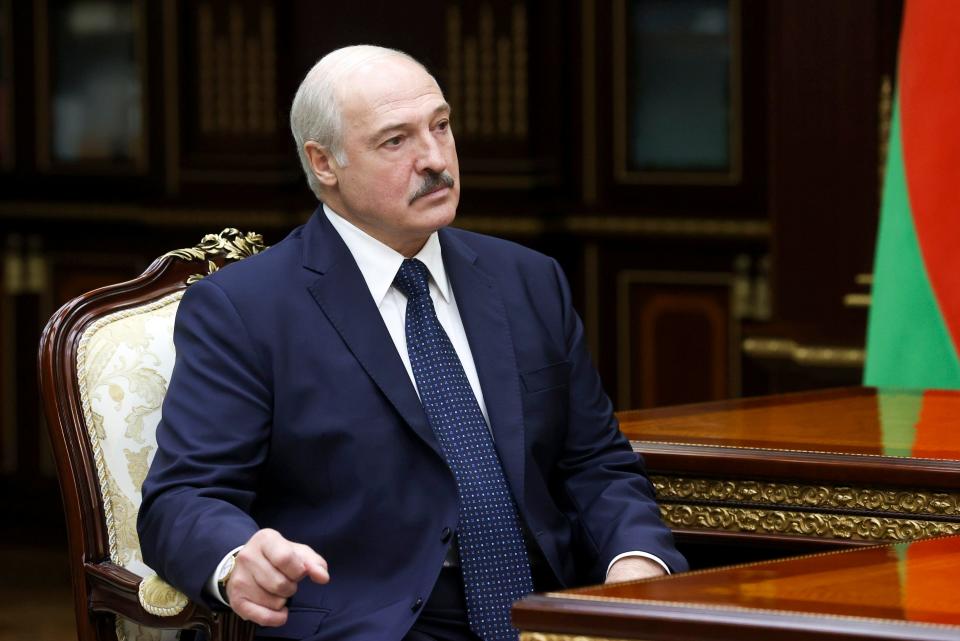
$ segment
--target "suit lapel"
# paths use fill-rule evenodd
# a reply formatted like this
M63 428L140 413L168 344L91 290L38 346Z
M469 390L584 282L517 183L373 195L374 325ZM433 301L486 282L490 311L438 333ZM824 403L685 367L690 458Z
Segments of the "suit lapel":
M440 230L440 238L445 268L453 289L457 304L476 366L497 450L507 478L519 507L523 508L524 469L523 465L524 437L520 384L512 338L505 307L498 284L480 268L480 261L474 252L446 230Z
M320 275L307 289L359 363L411 428L442 458L442 453L414 388L360 271L345 244L326 219L322 209L318 209L304 229L304 267Z

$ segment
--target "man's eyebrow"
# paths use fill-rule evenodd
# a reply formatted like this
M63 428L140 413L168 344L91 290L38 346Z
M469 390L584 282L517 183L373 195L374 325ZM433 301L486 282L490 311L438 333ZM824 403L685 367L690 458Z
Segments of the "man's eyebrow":
M369 138L371 142L376 142L389 132L397 130L402 130L408 127L410 123L402 122L396 122L394 123L390 123L380 128L373 134ZM451 110L450 104L444 102L436 107L431 114L431 118L441 114L449 114Z

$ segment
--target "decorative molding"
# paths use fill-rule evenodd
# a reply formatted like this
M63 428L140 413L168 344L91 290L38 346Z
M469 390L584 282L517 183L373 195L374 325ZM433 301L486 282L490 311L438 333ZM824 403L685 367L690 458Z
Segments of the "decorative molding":
M141 120L139 135L136 145L136 154L133 159L133 167L137 174L146 174L149 167L150 141L150 131L149 124L152 120L150 79L148 69L149 61L147 15L146 0L132 0L135 33L134 46L134 53L139 71L140 91L140 116Z
M457 218L454 225L459 228L482 233L513 235L537 235L545 232L545 226L542 220L536 218L464 215Z
M857 293L844 294L843 303L844 307L859 308L869 308L871 304L872 300L871 294Z
M236 4L230 4L228 11L226 33L224 37L229 51L229 60L227 76L228 88L228 94L222 98L229 100L229 108L231 117L230 128L235 134L241 134L248 131L254 131L253 127L248 127L246 121L246 109L245 98L250 86L245 86L245 68L249 53L245 50L244 43L245 22L243 8Z
M17 472L18 456L17 443L19 436L16 404L10 400L16 398L18 375L15 355L17 342L15 327L17 308L20 304L17 295L23 286L25 267L25 260L23 256L23 237L18 234L9 234L4 238L3 257L3 280L0 289L0 357L0 397L6 400L0 404L0 474L11 475Z
M260 26L260 52L262 56L262 100L264 116L262 120L263 131L269 134L275 134L277 127L277 100L276 89L277 85L276 72L277 65L276 42L276 14L273 4L268 4L261 7Z
M47 0L40 0L34 3L34 20L33 29L34 55L35 119L35 151L37 167L40 172L49 171L51 163L52 125L52 116L50 102L50 71L52 37L48 12Z
M461 9L459 4L450 4L447 8L446 20L447 36L447 81L446 94L454 117L459 118L463 113L463 100L462 96L464 71L462 54L463 46L461 33L462 27Z
M0 206L0 219L82 220L92 222L125 221L154 226L221 226L225 222L240 227L292 227L306 222L313 210L249 209L213 209L143 206L130 203L29 201L1 201ZM664 219L578 216L550 219L534 216L497 217L462 214L454 225L474 229L474 221L480 221L484 229L518 229L527 235L547 232L578 234L607 234L621 236L648 236L764 238L769 234L769 225L764 221L709 221L690 219ZM497 189L519 191L545 184L532 175L470 174L461 178L466 189ZM195 172L181 172L182 182L200 178L201 173ZM263 184L273 184L283 177L278 173ZM201 174L206 181L213 181L219 176L208 173Z
M180 127L179 86L178 19L179 9L177 0L168 0L162 4L163 38L163 53L164 59L163 78L165 147L164 151L165 163L165 186L168 197L179 195L180 185Z
M528 90L527 86L528 76L527 14L525 3L521 1L514 4L512 14L512 37L513 71L514 130L518 139L526 139L528 131Z
M464 115L465 133L469 136L476 136L480 129L480 108L479 99L480 87L477 37L471 37L464 38Z
M751 357L763 359L789 359L802 366L817 367L863 367L865 360L865 350L856 348L801 345L790 339L774 338L748 338L743 341L742 348L744 353Z
M14 68L13 63L13 38L11 0L0 0L0 64L0 88L4 89L0 95L0 170L8 170L13 168L15 164L15 133L13 125L15 121Z
M588 347L594 359L599 359L600 349L600 330L601 318L600 295L600 250L598 244L594 241L586 241L584 245L583 254L585 294L585 315L584 322Z
M615 639L607 637L599 637L579 635L574 635L534 632L520 632L520 641L629 641L625 639Z
M583 160L581 164L582 172L582 195L585 203L592 206L597 200L597 180L598 165L597 139L596 56L596 11L595 0L581 0L581 77L582 81L581 96L582 116L581 127Z
M206 260L208 269L207 274L194 274L187 278L187 284L191 284L220 269L212 259L221 255L227 260L239 260L259 253L266 248L261 235L254 232L243 234L234 228L227 228L216 234L208 234L204 236L199 244L192 248L174 250L164 254L164 257L173 257L188 261L197 260L201 261Z
M659 509L666 524L675 528L717 530L748 533L814 537L824 539L835 539L869 541L909 541L932 536L960 533L960 522L931 521L845 514L835 514L714 506L675 504L662 504Z
M158 227L172 226L177 227L222 226L224 222L245 227L266 227L289 228L302 224L308 219L312 211L220 209L208 209L152 207L142 207L130 204L95 203L16 202L0 202L0 219L29 219L33 222L40 220L78 220L88 223L113 221L136 222L144 225Z
M480 77L480 132L483 137L488 138L493 137L496 132L496 93L497 87L495 83L496 61L493 8L490 3L485 2L480 5L479 11L478 30Z
M525 190L532 189L545 182L532 175L514 174L488 174L475 173L460 177L461 181L464 186L472 189L493 189L516 190Z
M496 59L497 63L496 74L497 81L496 104L496 128L498 136L505 137L511 135L513 124L511 117L512 102L511 97L511 63L512 59L511 42L507 37L499 37L497 41Z
M198 86L200 126L201 132L205 134L212 133L216 128L217 116L215 103L217 90L213 83L216 76L215 61L213 21L212 8L209 3L204 2L196 5L196 40L198 64Z
M688 286L726 287L728 291L728 330L726 340L726 359L728 364L726 392L733 396L738 393L740 377L736 347L739 336L739 323L732 317L733 305L732 277L728 274L703 272L623 270L617 273L616 303L617 333L617 354L618 388L617 405L622 408L637 407L648 399L633 399L634 356L636 352L633 342L639 336L642 345L648 345L653 341L651 324L648 318L632 318L630 308L630 288L637 284L656 284ZM654 367L650 350L641 349L644 358L640 368L648 370ZM675 299L677 305L688 311L697 306L697 301ZM652 397L654 393L652 386L644 389L644 396ZM653 377L648 374L642 379L648 383Z
M528 59L526 29L526 8L523 2L515 2L511 7L508 25L498 24L493 2L485 1L477 5L475 19L469 13L465 19L460 3L448 3L446 11L447 92L452 111L462 124L456 131L465 140L494 138L524 140L527 135L527 71ZM465 25L473 30L464 35Z
M889 150L893 108L893 89L892 80L890 74L883 74L878 99L878 144L877 163L878 191L878 202L883 202L883 192L885 180L886 166Z
M812 485L744 480L729 480L673 477L650 475L658 498L663 501L682 501L729 502L822 510L836 510L923 516L960 517L960 493L892 490L845 486Z
M261 0L257 8L220 2L215 10L213 0L206 0L191 6L196 13L196 40L198 63L197 87L199 99L198 113L202 134L270 135L276 132L276 17L272 0Z
M722 237L752 239L767 239L771 234L771 224L766 220L707 219L691 218L621 217L580 215L567 218L564 224L568 231L584 233L649 235L654 236L711 237Z

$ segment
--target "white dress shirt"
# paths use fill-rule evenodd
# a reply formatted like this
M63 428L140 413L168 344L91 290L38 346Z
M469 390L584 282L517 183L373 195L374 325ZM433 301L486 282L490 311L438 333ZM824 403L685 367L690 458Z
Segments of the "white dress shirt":
M406 298L392 283L406 257L367 234L334 212L324 204L323 209L329 221L342 238L356 262L375 302L411 381L416 389L416 384L407 349L405 330ZM426 266L430 274L429 285L430 294L439 321L451 342L459 358L488 427L490 423L474 361L452 289L447 278L442 258L438 234L434 232L429 237L424 246L414 257Z
M417 388L407 349L405 330L406 296L393 286L393 281L405 257L353 225L324 204L323 209L328 220L343 240L358 266L412 383ZM426 266L430 274L429 289L438 319L456 351L488 427L490 423L475 364L458 309L454 293L447 278L442 258L438 234L434 232L429 237L422 249L414 256ZM238 551L238 547L225 556L208 582L207 590L222 603L217 584L228 558ZM657 562L669 574L669 569L661 559L646 552L630 551L616 556L608 565L607 572L616 561L629 556L645 557Z

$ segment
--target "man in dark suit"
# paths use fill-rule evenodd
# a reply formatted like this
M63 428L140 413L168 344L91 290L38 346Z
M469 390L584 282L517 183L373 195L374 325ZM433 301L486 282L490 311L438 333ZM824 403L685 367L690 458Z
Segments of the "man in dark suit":
M459 171L448 105L435 81L418 62L399 52L362 45L338 50L318 61L301 85L291 110L291 124L308 181L323 204L307 223L261 255L236 263L191 286L181 300L175 332L177 359L158 432L158 451L145 484L138 525L145 562L194 599L224 604L261 625L261 637L325 639L516 639L509 622L509 603L533 589L639 578L687 569L660 517L640 462L621 434L588 353L565 278L554 260L512 243L447 227L454 219L459 198Z

